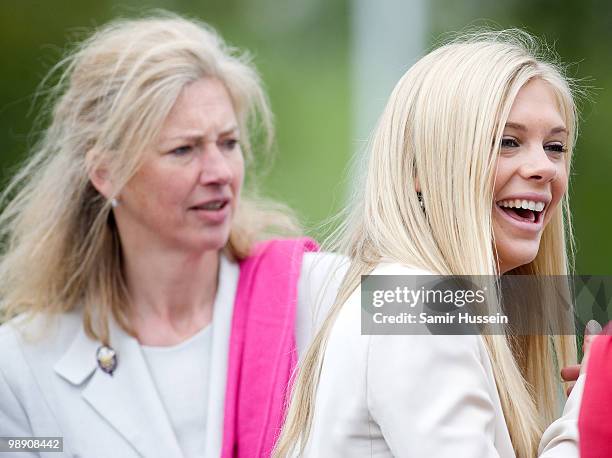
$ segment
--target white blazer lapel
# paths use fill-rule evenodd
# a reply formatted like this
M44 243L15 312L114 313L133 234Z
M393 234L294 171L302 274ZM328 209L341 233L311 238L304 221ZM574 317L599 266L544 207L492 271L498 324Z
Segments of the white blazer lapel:
M83 398L108 422L143 456L150 458L183 457L182 452L153 382L137 341L122 331L113 323L111 327L111 344L117 354L117 367L112 376L104 372L97 366L96 351L100 344L89 339L81 328L75 340L64 356L55 366L55 371L69 382L77 385L84 382L93 371L93 375L82 391Z

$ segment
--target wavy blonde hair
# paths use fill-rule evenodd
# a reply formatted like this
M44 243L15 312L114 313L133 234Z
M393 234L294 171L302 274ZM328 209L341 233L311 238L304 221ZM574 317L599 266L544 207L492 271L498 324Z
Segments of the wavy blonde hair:
M1 318L5 320L22 312L65 312L83 305L85 329L89 337L108 342L108 320L111 316L130 333L130 327L126 316L127 294L122 265L120 241L109 202L133 176L145 158L144 151L153 143L167 115L185 86L201 78L216 78L226 86L233 103L242 136L241 143L251 178L253 174L253 142L259 144L263 153L269 151L273 138L273 123L268 101L259 77L248 56L226 45L220 36L206 24L161 11L148 18L114 21L94 33L52 69L49 75L61 75L50 91L51 121L25 165L12 178L2 196L6 207L0 216L0 238L2 245L0 276ZM298 229L290 211L284 206L258 197L253 181L249 179L249 187L240 200L225 250L235 259L247 257L253 243L271 233L295 233ZM104 162L117 185L108 200L98 193L89 180L89 173Z
M559 109L569 132L567 159L568 171L576 133L576 111L570 86L559 67L540 59L534 39L523 31L484 32L465 35L435 50L418 61L397 83L371 140L369 159L362 183L351 204L348 218L338 232L339 245L352 261L334 305L303 360L293 390L285 425L274 453L275 458L302 452L308 440L314 410L315 398L328 336L340 309L353 290L358 287L361 275L368 274L383 258L444 275L497 275L491 208L499 147L506 121L517 93L528 81L538 78L547 82L556 94ZM521 457L535 456L542 431L558 414L558 394L557 369L575 361L575 340L573 336L532 336L511 338L507 335L485 335L484 341L490 357L505 418L516 454ZM540 249L534 261L510 273L566 274L571 270L572 237L567 194L543 232ZM415 190L419 183L426 211L422 212Z

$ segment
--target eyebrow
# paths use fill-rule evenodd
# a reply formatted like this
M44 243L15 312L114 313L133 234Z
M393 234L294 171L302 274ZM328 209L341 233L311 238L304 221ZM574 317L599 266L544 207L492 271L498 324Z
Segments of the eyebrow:
M177 140L196 140L205 136L200 133L192 133L188 134L181 134L166 138L162 139L162 142L169 142ZM239 134L239 129L237 125L232 125L222 130L222 132L218 135L222 137L231 134Z
M505 128L511 128L522 131L526 132L529 129L524 125L519 123L513 122L507 122L505 126ZM552 128L549 133L552 134L560 133L564 133L567 134L568 130L563 126L558 126L553 128Z

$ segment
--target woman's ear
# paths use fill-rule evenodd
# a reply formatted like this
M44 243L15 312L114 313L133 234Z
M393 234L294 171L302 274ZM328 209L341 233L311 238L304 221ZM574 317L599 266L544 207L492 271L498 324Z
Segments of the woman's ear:
M113 189L113 185L110 176L108 164L101 156L99 151L92 149L86 153L86 165L87 167L89 180L97 191L106 198L110 198Z

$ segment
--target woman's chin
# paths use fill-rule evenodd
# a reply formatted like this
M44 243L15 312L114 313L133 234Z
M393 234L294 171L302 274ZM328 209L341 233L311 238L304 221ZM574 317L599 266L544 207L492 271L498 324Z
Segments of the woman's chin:
M225 231L216 231L213 233L201 234L197 234L181 241L179 243L182 247L182 249L196 253L200 252L215 251L223 250L229 241L230 230Z
M540 239L536 240L507 241L509 243L498 244L497 248L498 258L500 261L500 272L502 274L519 267L530 263L535 259L538 253Z
M226 247L229 240L229 233L228 236L220 237L216 239L209 239L202 243L201 247L203 247L205 251L219 251Z

